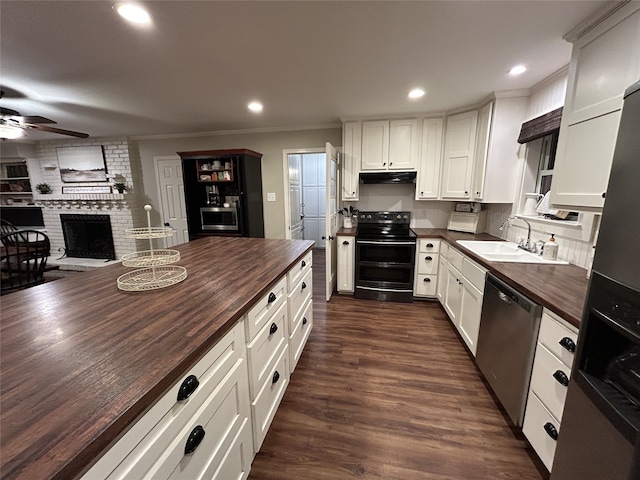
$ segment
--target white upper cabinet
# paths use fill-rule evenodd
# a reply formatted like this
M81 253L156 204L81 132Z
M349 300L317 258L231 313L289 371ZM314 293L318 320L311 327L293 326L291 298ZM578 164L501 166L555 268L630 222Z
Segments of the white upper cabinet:
M389 160L389 121L369 121L362 124L362 147L361 170L386 170Z
M556 208L568 210L600 211L603 206L615 145L625 89L640 78L640 2L630 2L622 7L616 8L610 13L594 18L591 25L582 24L566 37L573 45L566 99L561 125L551 192L551 204Z
M357 201L359 196L358 194L359 178L359 168L361 160L362 122L345 122L343 128L343 143L342 166L342 201Z
M397 170L403 171L416 169L418 154L418 119L413 119L400 120L368 121L362 123L362 148L361 171Z
M517 141L522 124L526 116L529 96L509 96L499 96L480 109L478 122L471 191L471 199L478 202L489 203L510 203L514 201L516 187L521 173L521 163L518 156L520 146Z
M472 171L475 150L476 132L478 117L478 111L474 110L448 117L446 122L445 141L445 149L442 172L441 185L441 195L443 199L470 199Z
M442 157L443 127L443 119L438 118L434 119L425 119L422 124L422 128L421 145L419 157L417 173L416 200L437 199L439 194L440 169Z
M390 170L415 170L418 157L418 119L407 119L405 120L393 120L389 122L389 153L388 157Z

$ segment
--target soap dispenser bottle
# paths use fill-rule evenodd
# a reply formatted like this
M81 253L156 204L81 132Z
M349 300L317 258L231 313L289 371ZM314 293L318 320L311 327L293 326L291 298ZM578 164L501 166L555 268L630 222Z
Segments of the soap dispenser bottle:
M543 253L543 259L550 260L556 260L558 251L558 245L554 237L554 234L551 234L551 238L544 244Z

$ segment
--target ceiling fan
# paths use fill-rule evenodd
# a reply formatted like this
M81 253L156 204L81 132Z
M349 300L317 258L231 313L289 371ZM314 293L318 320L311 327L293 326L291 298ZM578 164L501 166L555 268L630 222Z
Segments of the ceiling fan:
M21 135L15 135L17 129L27 130L32 129L52 133L67 135L80 138L87 138L90 134L57 128L49 125L54 124L57 122L41 116L23 116L18 112L11 109L0 107L0 138L15 138ZM4 92L0 90L0 98L4 97Z

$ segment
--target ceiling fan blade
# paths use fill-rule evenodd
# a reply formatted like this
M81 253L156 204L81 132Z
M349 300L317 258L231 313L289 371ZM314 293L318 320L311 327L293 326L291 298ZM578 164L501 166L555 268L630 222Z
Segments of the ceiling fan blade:
M39 116L20 116L20 121L25 124L55 124L58 123L54 121L45 117Z
M2 107L0 107L0 115L5 116L20 116L19 112L18 112L14 110Z
M57 128L43 125L37 124L24 123L23 125L27 127L42 131L72 136L80 138L85 138L89 137L89 134L67 130Z

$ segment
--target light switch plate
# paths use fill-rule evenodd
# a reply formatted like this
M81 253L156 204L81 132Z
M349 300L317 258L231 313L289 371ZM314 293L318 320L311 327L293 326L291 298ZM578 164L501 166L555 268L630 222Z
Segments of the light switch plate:
M268 192L267 195L267 201L274 202L276 201L276 193L274 192Z

